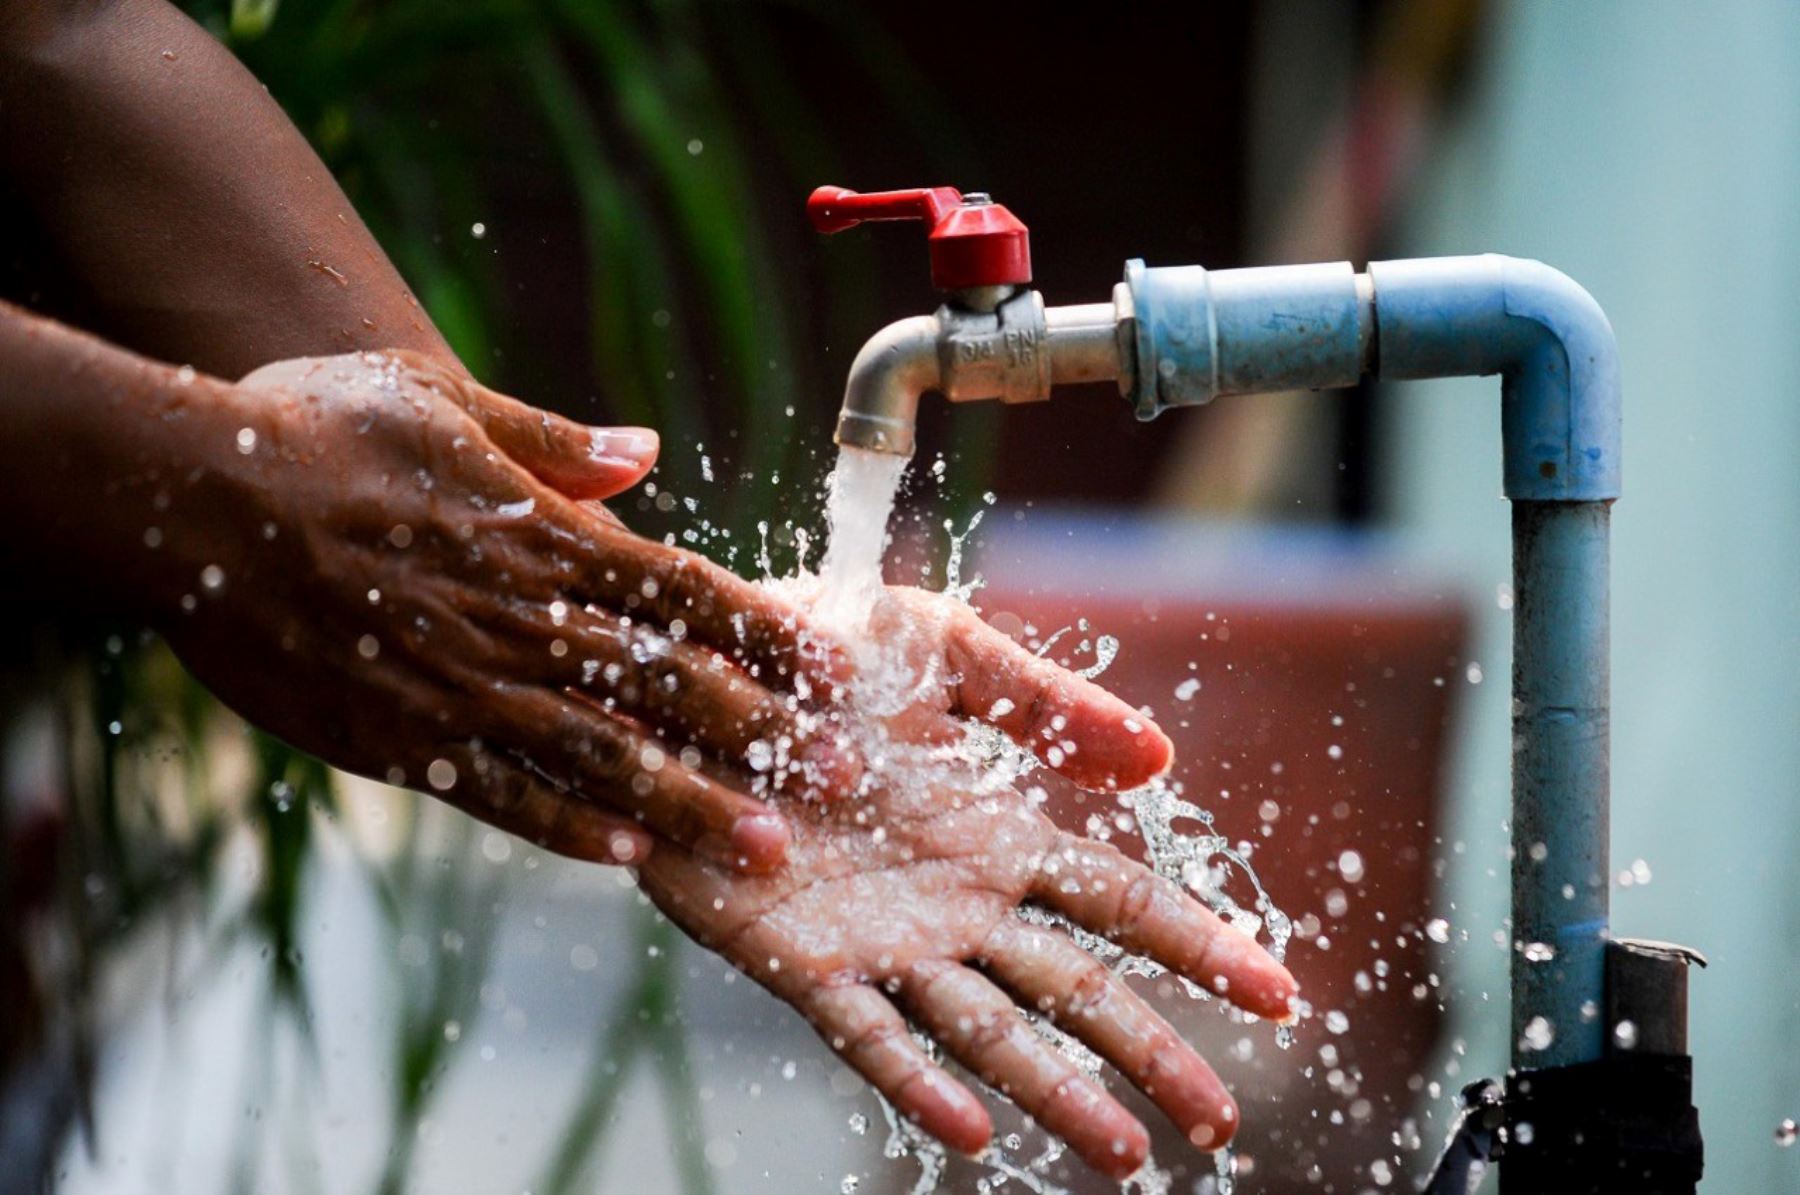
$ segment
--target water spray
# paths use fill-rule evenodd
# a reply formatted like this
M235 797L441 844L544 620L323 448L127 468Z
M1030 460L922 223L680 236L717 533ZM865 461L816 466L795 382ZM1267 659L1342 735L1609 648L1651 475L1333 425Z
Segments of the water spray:
M1360 273L1347 262L1209 271L1199 266L1152 268L1131 260L1108 302L1049 308L1032 288L1028 228L989 196L944 187L865 194L821 186L807 202L813 226L829 234L869 220L918 220L928 224L932 282L946 297L934 314L903 319L874 334L852 361L835 438L841 446L910 457L920 397L933 391L952 401L1041 402L1060 384L1114 380L1141 420L1218 397L1351 387L1364 377L1387 380L1499 375L1504 493L1512 504L1514 595L1511 988L1513 1056L1505 1087L1472 1085L1459 1129L1425 1190L1466 1191L1498 1159L1504 1192L1695 1191L1704 1161L1686 1042L1686 972L1699 955L1679 947L1614 939L1609 932L1609 512L1620 493L1620 379L1615 335L1599 305L1567 275L1536 261L1490 255L1376 262Z

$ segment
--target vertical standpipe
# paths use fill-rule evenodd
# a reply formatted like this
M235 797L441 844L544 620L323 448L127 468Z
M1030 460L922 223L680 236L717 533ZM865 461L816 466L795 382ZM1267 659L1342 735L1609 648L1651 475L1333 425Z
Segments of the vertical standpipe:
M1346 263L1207 272L1199 267L1149 269L1134 261L1126 269L1135 365L1130 385L1140 418L1226 394L1346 387L1365 374L1391 379L1501 375L1504 493L1512 502L1515 604L1514 621L1512 825L1512 1012L1515 1068L1557 1067L1598 1060L1603 1053L1609 860L1608 515L1619 492L1620 386L1613 330L1595 301L1566 275L1534 261L1489 255L1374 263L1360 276Z

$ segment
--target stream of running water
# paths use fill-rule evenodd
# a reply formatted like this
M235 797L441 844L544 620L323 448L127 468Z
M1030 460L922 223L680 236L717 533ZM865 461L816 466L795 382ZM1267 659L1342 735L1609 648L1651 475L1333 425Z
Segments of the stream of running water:
M777 582L800 599L820 621L858 646L860 700L875 708L902 703L921 678L892 674L902 666L885 655L886 645L865 632L883 592L883 565L890 519L908 460L845 447L829 480L827 504L828 547L817 577ZM1211 815L1184 797L1179 783L1160 778L1141 788L1118 796L1118 824L1134 826L1145 842L1147 862L1283 959L1293 929L1291 920L1273 903L1246 857L1215 829ZM980 1161L988 1171L976 1184L980 1195L1016 1188L1051 1195L1061 1190L1049 1175L1064 1151L1062 1144L1037 1130L1001 1136ZM988 726L972 726L958 761L967 782L1029 790L1037 759ZM889 1131L885 1152L889 1158L911 1157L920 1169L912 1195L938 1190L947 1162L945 1150L882 1102ZM1158 977L1166 970L1046 911L1028 907L1019 915L1038 923L1060 927L1119 974ZM1026 1011L1036 1030L1092 1078L1101 1081L1101 1059L1043 1018ZM965 604L979 584L960 577L962 549L974 523L958 536L953 532L944 593ZM1166 1195L1171 1178L1151 1160L1125 1187L1142 1195ZM1235 1160L1228 1149L1215 1155L1216 1172L1198 1188L1228 1195L1235 1187ZM911 770L923 764L884 741L857 744L866 754L884 757L887 771ZM1082 673L1095 676L1109 664L1119 644L1105 635L1081 642L1096 658ZM1211 1001L1211 994L1177 976L1188 997ZM1277 1045L1288 1047L1292 1030L1277 1029ZM1046 654L1064 631L1037 645ZM846 1176L843 1191L855 1191L857 1176ZM1254 1020L1220 1005L1222 1011L1239 1020ZM866 1119L855 1117L852 1129L866 1131ZM921 1037L920 1045L935 1056L934 1044ZM945 766L940 753L930 767Z

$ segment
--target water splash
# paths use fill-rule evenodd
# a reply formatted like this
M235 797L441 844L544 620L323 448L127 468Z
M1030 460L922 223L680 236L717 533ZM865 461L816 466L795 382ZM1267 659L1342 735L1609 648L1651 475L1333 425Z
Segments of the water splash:
M1212 815L1184 797L1180 783L1159 777L1140 789L1117 795L1118 809L1144 838L1146 863L1245 933L1265 941L1270 954L1282 961L1294 931L1292 920L1275 905L1247 857L1216 830ZM829 483L827 518L830 537L818 578L773 579L766 544L761 557L767 577L803 600L822 621L839 629L865 627L882 592L881 566L890 516L906 459L844 448ZM1028 787L1038 759L989 725L971 724L962 742L927 754L887 741L876 720L855 733L866 737L855 745L874 770L891 776L915 771L943 781L946 765L958 771L963 782L989 789ZM1032 1154L1023 1135L1003 1137L976 1161L987 1170L975 1186L982 1195L1012 1186L1041 1195L1062 1195L1049 1172L1067 1151L1061 1142L1034 1128L1032 1136L1043 1144ZM881 643L865 644L856 702L869 712L906 709L921 687L941 679L886 666ZM876 1093L889 1131L883 1154L892 1159L908 1157L920 1168L911 1195L939 1191L949 1162L944 1147L904 1119ZM1166 969L1046 910L1027 905L1017 912L1027 922L1059 928L1121 976L1162 977ZM948 520L943 525L950 538L943 595L965 605L981 585L979 577L963 577L964 551L986 511L978 509L960 535ZM1115 661L1121 643L1112 635L1092 634L1084 618L1048 638L1037 650L1044 656L1073 628L1083 636L1076 651L1093 653L1093 663L1075 670L1084 677L1098 677ZM1100 1082L1102 1062L1092 1051L1028 1009L1023 1012L1036 1030L1086 1074ZM1172 1179L1151 1160L1121 1188L1136 1195L1168 1195ZM1215 1153L1211 1190L1229 1195L1236 1187L1236 1160L1228 1149ZM1214 995L1181 976L1180 988L1192 999L1214 1001ZM1275 1040L1284 1049L1292 1043L1292 1028L1280 1026ZM935 1059L936 1044L921 1036L918 1044ZM934 463L932 476L942 480L942 459ZM1256 1019L1220 1005L1220 1010L1248 1020ZM1177 824L1198 826L1197 834Z

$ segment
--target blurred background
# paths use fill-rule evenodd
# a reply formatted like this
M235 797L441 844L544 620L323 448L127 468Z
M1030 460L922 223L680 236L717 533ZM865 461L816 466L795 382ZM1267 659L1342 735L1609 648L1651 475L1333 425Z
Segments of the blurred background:
M1713 4L1295 0L1249 5L929 6L758 0L195 0L186 7L244 58L316 146L462 356L488 382L581 419L656 425L666 445L654 486L620 507L629 522L754 570L763 522L778 570L813 530L844 368L870 331L934 305L918 231L889 225L816 239L801 212L813 185L987 189L1031 226L1038 284L1052 303L1105 299L1128 257L1209 267L1490 251L1544 259L1585 284L1616 327L1626 376L1626 494L1614 517L1614 929L1694 945L1712 960L1693 980L1692 1047L1713 1192L1800 1190L1800 1151L1778 1145L1776 1126L1800 1106L1800 506L1800 6L1781 0ZM921 1181L916 1158L883 1158L889 1134L876 1099L787 1011L646 913L623 874L568 864L397 791L340 777L235 723L135 628L90 626L7 648L0 869L0 1192L236 1192L906 1192ZM1430 1161L1461 1083L1505 1069L1509 558L1494 386L1437 383L1217 403L1140 426L1106 387L1022 409L926 411L919 464L946 468L912 494L903 578L941 582L946 533L987 512L973 539L983 612L1008 630L1087 621L1124 645L1107 682L1177 733L1185 782L1300 927L1290 960L1319 1011L1291 1050L1174 992L1164 1000L1233 1080L1245 1110L1239 1190L1401 1191ZM1159 1136L1175 1191L1210 1189L1212 1165ZM1024 1190L957 1162L945 1189ZM1056 1184L1099 1190L1074 1168L1050 1165Z

